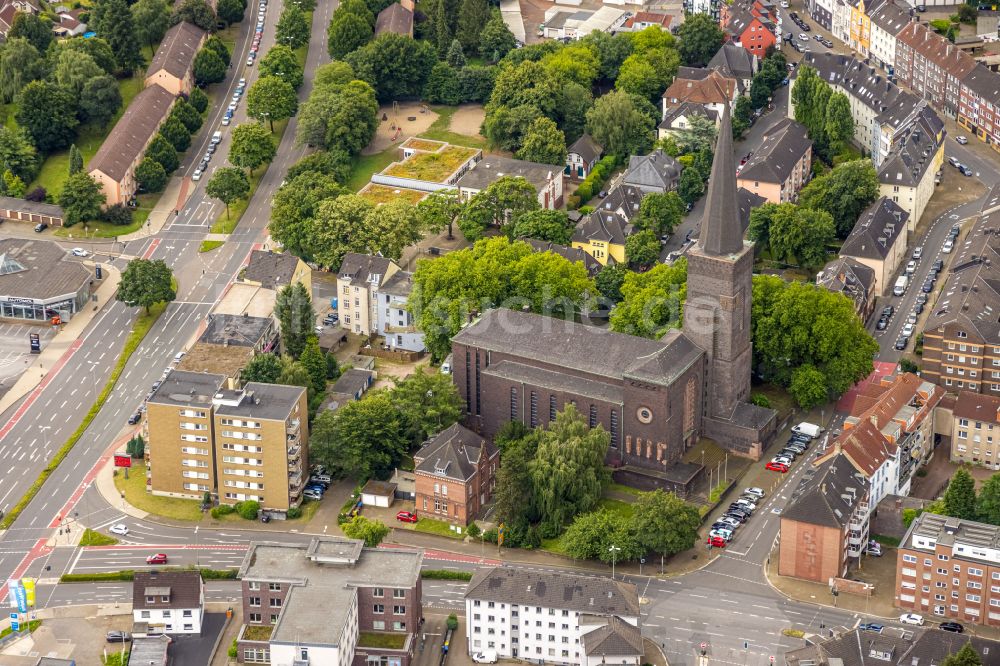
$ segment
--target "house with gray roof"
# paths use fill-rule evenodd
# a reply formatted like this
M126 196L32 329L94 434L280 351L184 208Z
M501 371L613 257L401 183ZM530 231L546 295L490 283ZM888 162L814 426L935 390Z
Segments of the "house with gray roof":
M496 566L477 569L465 592L465 607L469 625L468 651L470 655L487 649L495 650L500 658L515 658L584 666L597 666L602 663L634 663L643 651L640 632L641 624L638 591L633 584L607 578L534 570L508 566ZM516 643L508 638L526 621L533 627L535 620L548 623L554 616L562 628L539 633L522 633Z
M374 31L375 36L385 33L392 33L409 37L413 36L414 15L412 2L394 2L383 9L377 16Z
M804 126L789 118L784 118L766 131L758 147L747 162L742 165L737 181L738 186L761 196L769 202L778 203L794 202L803 186L808 182L811 172L812 143Z
M907 241L908 213L888 197L882 196L861 213L858 221L841 247L840 257L849 257L871 268L875 274L875 293L883 297L891 291L896 270L907 255Z
M758 69L759 61L756 55L738 45L728 41L720 48L707 64L708 69L715 70L727 77L736 79L738 83L741 94L748 94L752 78Z
M418 512L462 526L477 518L485 505L492 501L496 472L499 465L499 449L489 440L456 423L429 439L414 455L416 506Z
M278 290L289 285L301 282L307 289L311 291L311 269L301 259L290 253L275 252L271 250L253 250L250 255L248 263L241 276L241 281L271 290Z
M816 283L829 291L842 294L852 301L856 313L864 323L874 310L876 302L875 283L875 270L851 257L839 257L826 265L817 275Z
M484 157L460 178L456 183L461 201L465 202L500 178L506 176L521 177L528 181L536 190L540 206L545 209L557 209L563 205L564 171L556 166L492 155Z
M786 666L937 666L945 662L947 657L956 653L969 643L984 666L1000 666L1000 642L973 635L949 632L933 627L887 627L878 632L857 628L813 642L806 646L788 651L784 655Z
M622 177L621 184L629 186L634 186L646 193L663 193L676 190L683 167L678 161L660 149L656 149L648 155L642 156L631 156L627 169Z
M876 64L887 72L895 66L896 46L896 37L911 19L909 6L897 4L892 0L886 0L867 12L871 23L869 42L869 55Z
M204 585L199 571L157 571L135 571L132 585L133 633L140 636L162 634L199 635L202 627L204 603Z
M880 194L890 198L908 213L909 221L908 230L913 233L936 187L936 174L943 167L946 131L942 120L925 102L921 103L896 125L883 125L881 142L891 147L884 156L877 153L873 154L879 180Z
M691 118L698 116L709 120L718 125L720 116L714 109L707 106L690 102L683 102L678 105L667 108L657 129L659 140L683 130L689 129L691 125Z
M568 148L567 153L565 174L571 178L582 180L588 176L601 157L604 149L598 144L588 134L584 134Z
M571 241L572 247L586 252L603 265L626 262L625 245L627 238L635 232L633 225L622 215L615 210L607 209L601 207L584 216L576 225Z
M339 325L343 328L361 335L372 335L377 333L378 314L377 309L378 302L377 293L380 287L401 268L391 259L377 255L366 255L352 252L345 255L338 271L337 284Z
M580 249L543 240L528 238L522 238L518 240L524 241L531 247L534 252L551 252L560 256L569 261L574 263L578 262L582 263L590 276L593 277L600 272L602 265L590 255L584 251Z
M416 352L426 351L423 332L417 327L413 314L408 310L408 301L413 285L413 272L399 270L394 273L376 289L375 298L377 302L376 325L376 334L384 338L384 344L391 350L400 350Z

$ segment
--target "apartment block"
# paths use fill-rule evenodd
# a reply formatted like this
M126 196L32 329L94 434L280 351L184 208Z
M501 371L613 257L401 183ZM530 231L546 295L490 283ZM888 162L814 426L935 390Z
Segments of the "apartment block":
M305 666L312 663L327 666L409 666L413 658L422 611L420 571L423 551L365 548L361 540L325 536L313 538L308 544L252 542L239 571L244 622L237 639L237 660L242 663L261 663L273 666Z
M542 663L588 666L615 665L627 666L639 663L643 654L638 593L635 585L607 578L548 572L503 566L478 569L469 583L465 596L467 631L466 648L469 655L493 649L499 657Z
M201 499L206 492L216 495L221 503L230 504L244 500L257 500L265 510L281 513L301 503L301 491L307 476L308 436L306 391L301 387L249 383L241 389L230 388L225 375L172 370L147 401L147 435L148 445L147 490L157 495Z
M981 64L977 64L975 68L963 79L960 94L958 124L975 133L976 137L990 145L996 150L1000 144L1000 75Z
M382 284L388 281L401 268L394 262L386 257L348 253L343 260L337 276L337 307L341 327L359 335L371 335L377 333L378 319L378 301L376 293Z
M965 463L979 465L996 470L1000 470L1000 397L960 390L952 410L951 451L950 461L957 463Z
M896 588L895 593L896 605L902 608L968 623L1000 626L1000 527L935 514L923 513L912 523L897 551Z
M964 237L960 236L955 248L949 273L938 300L933 306L924 326L923 376L948 390L962 390L1000 397L1000 328L996 325L1000 312L1000 236L995 232L1000 224L1000 187L995 186L987 194L978 219Z
M915 21L907 24L896 37L895 73L901 83L932 104L936 109L952 118L956 118L959 108L961 82L976 66L975 59L938 34L934 33L928 25Z

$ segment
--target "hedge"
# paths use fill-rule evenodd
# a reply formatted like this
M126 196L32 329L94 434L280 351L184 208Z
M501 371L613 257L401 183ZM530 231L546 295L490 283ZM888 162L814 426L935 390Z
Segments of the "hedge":
M421 570L421 577L425 579L442 580L458 580L467 581L471 580L473 574L471 572L436 569Z
M109 582L131 582L134 578L135 570L123 570L116 572L100 572L96 573L64 574L60 576L60 583ZM236 580L238 569L227 569L219 570L203 568L199 570L203 580ZM160 571L190 571L197 570L193 567L163 567Z
M137 319L114 368L105 386L79 426L64 443L18 503L11 508L0 523L0 529L8 529L38 493L49 477L62 462L89 427L108 399L128 361L152 326L165 309L166 303L153 306L149 314L142 315Z
M617 165L616 157L608 156L599 161L578 187L574 194L568 198L568 208L574 209L590 200L594 195L599 193Z

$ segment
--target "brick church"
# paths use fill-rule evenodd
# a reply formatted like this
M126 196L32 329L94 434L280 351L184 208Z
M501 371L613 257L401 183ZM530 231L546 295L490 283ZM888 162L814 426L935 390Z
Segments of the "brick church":
M500 308L489 310L453 338L453 379L466 405L466 425L491 438L503 424L514 419L532 427L547 424L571 402L592 428L599 424L612 435L607 460L618 469L617 476L640 487L664 487L684 494L701 467L681 462L682 454L704 436L736 454L758 459L776 427L776 412L749 404L751 364L751 315L753 244L744 240L739 215L730 115L726 109L720 127L700 239L688 253L688 275L683 330L671 330L657 340L611 332L606 329L531 313Z

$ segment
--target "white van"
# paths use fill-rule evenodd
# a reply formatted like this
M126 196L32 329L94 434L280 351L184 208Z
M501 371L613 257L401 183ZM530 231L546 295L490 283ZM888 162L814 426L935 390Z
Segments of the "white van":
M213 133L211 141L212 144L215 145L220 143L222 139L222 131L217 131Z
M799 434L805 435L813 439L817 438L823 430L820 426L806 422L802 422L791 428L792 432Z
M452 374L453 368L453 355L449 354L444 361L441 366L440 372L443 374Z
M904 275L898 278L894 284L893 293L896 296L903 296L905 292L908 285L908 277Z

